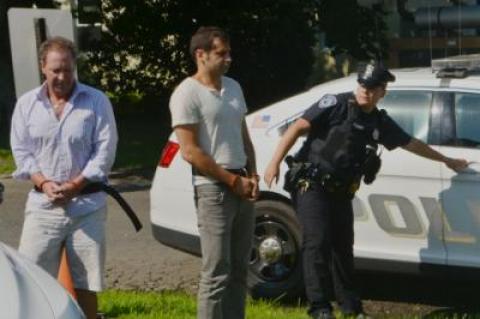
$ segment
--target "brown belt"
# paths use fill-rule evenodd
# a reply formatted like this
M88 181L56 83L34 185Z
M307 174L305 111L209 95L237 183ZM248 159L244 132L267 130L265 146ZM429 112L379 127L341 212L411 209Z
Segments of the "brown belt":
M246 169L244 168L240 168L242 169L225 169L228 171L236 175L242 176L243 177L247 177L248 175L248 173Z

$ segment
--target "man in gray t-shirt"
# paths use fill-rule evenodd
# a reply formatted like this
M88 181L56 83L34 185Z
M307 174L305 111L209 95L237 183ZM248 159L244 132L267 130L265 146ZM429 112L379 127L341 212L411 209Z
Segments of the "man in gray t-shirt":
M259 195L254 149L245 123L246 105L240 85L234 80L224 76L231 62L229 40L225 32L216 27L202 27L191 37L190 52L197 66L197 70L194 75L185 79L174 91L170 100L170 109L172 117L172 126L177 137L183 158L192 165L192 169L202 254L202 268L198 296L198 319L240 319L245 317L246 277L253 235L254 219L253 202Z

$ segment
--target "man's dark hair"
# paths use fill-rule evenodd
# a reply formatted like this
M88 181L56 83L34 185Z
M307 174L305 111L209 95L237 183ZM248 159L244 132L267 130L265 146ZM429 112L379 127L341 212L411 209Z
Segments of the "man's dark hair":
M60 51L69 52L75 62L76 56L76 51L75 46L73 42L63 37L57 36L49 39L42 43L39 50L39 58L42 63L45 63L48 52L53 51Z
M195 54L196 50L200 49L204 50L208 52L212 49L214 39L218 38L224 42L229 44L229 37L224 30L218 27L214 26L201 26L195 33L192 37L190 43L190 53L192 58L196 63Z

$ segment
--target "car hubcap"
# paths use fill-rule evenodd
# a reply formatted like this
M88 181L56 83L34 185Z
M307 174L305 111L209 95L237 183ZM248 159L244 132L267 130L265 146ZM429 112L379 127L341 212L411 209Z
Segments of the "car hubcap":
M277 237L268 237L264 240L263 240L259 246L259 252L260 258L269 264L270 264L277 262L281 257L282 253L282 249L281 244L278 239Z
M250 271L263 280L272 282L285 280L289 277L294 269L297 262L298 251L295 239L285 225L280 221L268 215L258 217L255 225L254 242L250 264Z

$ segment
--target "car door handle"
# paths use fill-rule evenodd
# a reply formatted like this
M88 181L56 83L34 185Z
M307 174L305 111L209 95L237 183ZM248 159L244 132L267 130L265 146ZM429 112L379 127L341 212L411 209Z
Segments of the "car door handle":
M480 174L480 162L472 161L468 163L468 167L463 170L459 171L460 174Z

